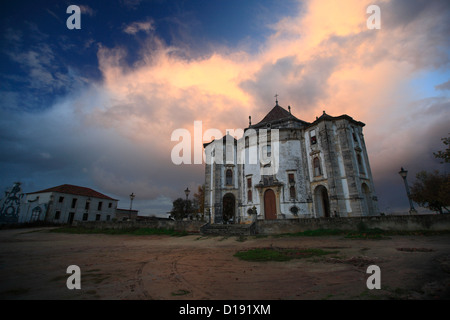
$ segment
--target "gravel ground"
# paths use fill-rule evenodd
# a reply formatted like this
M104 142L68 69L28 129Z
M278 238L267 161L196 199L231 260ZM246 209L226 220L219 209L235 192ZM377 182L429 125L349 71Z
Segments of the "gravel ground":
M369 299L450 299L450 235L422 236L394 236L380 240L347 239L341 236L301 237L233 237L190 235L182 237L51 233L48 228L0 230L0 299L88 299L141 300L145 299L168 300L226 300ZM252 262L241 260L233 256L237 251L260 247L285 248L312 248L338 252L329 255L286 261ZM81 290L69 290L65 284L69 276L66 272L69 265L78 265L81 271ZM381 271L381 289L368 290L366 283L369 276L366 272L369 265L378 265Z

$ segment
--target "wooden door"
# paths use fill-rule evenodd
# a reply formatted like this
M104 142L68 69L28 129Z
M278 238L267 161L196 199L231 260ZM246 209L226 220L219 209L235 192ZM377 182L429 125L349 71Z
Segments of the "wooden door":
M268 220L273 220L277 218L275 194L273 190L269 189L265 191L264 196L264 203L265 219Z

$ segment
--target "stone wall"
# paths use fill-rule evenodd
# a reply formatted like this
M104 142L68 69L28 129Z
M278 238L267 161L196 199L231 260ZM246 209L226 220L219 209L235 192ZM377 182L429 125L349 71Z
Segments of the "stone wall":
M110 221L94 221L90 222L76 221L73 222L72 226L81 226L86 228L99 229L117 229L140 228L168 229L183 232L181 231L185 231L191 233L196 233L200 232L200 227L207 223L203 221L185 221L163 220L155 220L151 221L118 221L114 222Z
M258 221L257 226L257 234L276 234L301 232L309 230L326 229L344 230L345 231L357 230L362 227L369 229L379 228L383 230L400 231L411 231L426 230L439 231L450 230L450 215L416 215L412 216L383 216L361 217L339 218L332 218L284 220L268 220Z
M300 232L309 230L326 229L341 230L348 231L357 230L362 227L369 229L379 228L383 230L400 231L417 231L422 230L441 231L450 230L450 214L444 215L425 215L403 216L383 216L361 217L339 218L319 218L297 219L273 220L258 220L256 224L256 233L269 235ZM126 221L122 222L92 221L85 222L75 221L73 226L82 226L87 228L106 229L147 228L170 229L178 231L185 231L191 233L200 233L201 228L207 222L196 221L153 220L155 221Z

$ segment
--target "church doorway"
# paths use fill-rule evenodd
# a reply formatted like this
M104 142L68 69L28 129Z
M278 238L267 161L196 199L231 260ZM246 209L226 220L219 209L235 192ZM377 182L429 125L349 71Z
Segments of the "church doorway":
M328 193L326 187L325 187L321 185L317 187L316 188L314 192L315 198L315 203L316 213L318 217L330 217L330 209Z
M224 223L229 223L233 221L235 216L235 197L232 193L228 193L224 195L223 200L223 210L222 215Z
M273 220L277 219L276 204L276 200L274 191L271 189L269 189L265 191L264 196L264 203L265 219L268 220Z

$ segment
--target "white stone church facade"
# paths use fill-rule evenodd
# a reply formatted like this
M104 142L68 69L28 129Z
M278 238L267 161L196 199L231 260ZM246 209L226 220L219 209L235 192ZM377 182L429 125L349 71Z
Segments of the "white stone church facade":
M210 223L250 223L256 219L263 220L333 217L348 217L378 215L377 200L363 134L364 123L355 120L347 115L334 117L324 113L311 123L298 119L287 110L278 105L278 100L276 105L259 123L252 125L250 116L249 127L244 130L244 136L238 140L228 135L204 144L206 160L205 175L205 212L210 215Z

